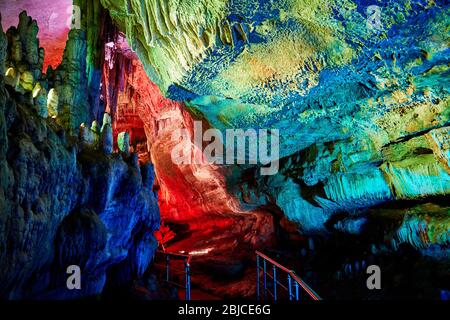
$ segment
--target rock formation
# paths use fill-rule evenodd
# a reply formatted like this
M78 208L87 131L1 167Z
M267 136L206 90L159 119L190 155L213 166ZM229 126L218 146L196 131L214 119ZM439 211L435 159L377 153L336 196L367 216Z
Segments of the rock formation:
M271 241L273 228L271 215L256 208L241 207L236 199L228 193L225 177L226 169L216 165L209 164L175 165L171 159L171 152L176 143L172 138L173 131L180 128L187 130L192 138L194 117L186 109L184 104L165 98L157 86L149 80L142 65L123 39L119 38L119 42L107 52L107 63L105 67L106 106L112 115L112 121L116 133L118 127L122 130L131 131L136 128L137 118L145 125L144 138L135 130L132 145L137 141L145 141L146 145L143 152L150 154L150 159L155 169L157 178L155 183L159 192L159 205L166 221L188 224L190 232L206 233L215 232L245 238L244 242L259 247ZM202 155L191 139L186 144L193 154ZM108 91L108 88L122 88L117 91ZM120 150L121 142L117 141ZM141 159L145 156L140 154Z
M117 140L119 150L124 153L127 154L129 153L130 143L130 138L128 133L126 132L122 132L120 133L119 134Z
M83 125L80 133L81 141L71 135L71 129L82 118L77 116L77 108L85 105L82 99L77 97L86 82L81 62L85 56L80 33L71 34L61 68L57 68L53 76L58 83L49 99L50 103L49 113L57 119L45 118L41 109L36 109L36 105L43 106L42 101L36 104L37 95L32 99L32 89L38 83L44 88L48 88L46 79L41 78L38 44L36 37L36 24L23 12L18 29L11 28L7 35L0 30L0 238L0 297L7 299L22 299L47 298L56 299L87 297L101 294L105 283L110 286L120 285L142 275L152 258L157 244L152 232L159 227L159 213L156 194L152 191L153 171L148 165L142 174L132 157L124 159L118 154L112 154L112 133L110 124L103 130L107 145L105 154L92 144L99 139L98 126L94 123L91 128ZM75 264L81 268L81 290L67 290L67 267ZM5 65L20 72L19 86L4 82ZM71 116L60 120L67 111Z
M402 4L390 2L381 8L382 15L378 24L371 23L363 3L345 0L304 2L291 0L267 4L256 1L230 2L186 1L152 2L143 10L122 0L113 5L107 0L101 2L108 9L136 51L150 79L159 85L166 96L185 101L190 113L205 121L205 126L224 130L228 128L275 128L280 130L280 151L283 165L279 173L272 177L257 177L246 182L246 166L240 167L241 173L225 173L227 185L234 186L233 195L241 200L241 205L277 207L305 233L327 232L327 222L337 213L344 212L352 219L368 208L384 203L447 196L450 190L450 178L446 143L450 114L448 90L448 48L444 45L449 33L444 32L448 6L441 0L428 5L415 1ZM152 119L147 119L143 123L150 127ZM445 205L441 212L449 212ZM256 173L250 168L250 176Z
M431 257L439 266L434 266L440 273L449 261L441 258L448 255L450 173L448 163L449 102L448 71L448 4L444 1L389 1L376 7L381 13L378 22L374 20L365 1L252 1L146 1L143 7L134 2L101 0L137 54L150 81L157 84L166 100L154 93L145 95L144 85L131 85L135 91L124 92L128 97L139 96L139 104L128 98L128 106L135 104L142 119L159 183L163 216L182 221L189 216L214 211L238 213L244 209L262 210L272 214L286 233L293 221L302 237L318 239L314 250L316 262L323 255L344 250L351 243L341 239L356 237L355 252L372 260L393 261L409 247L421 257ZM234 128L272 128L280 131L280 171L274 176L261 176L258 169L250 165L225 167L206 165L174 166L168 157L171 147L168 134L175 128L186 128L190 133L194 119L201 119L205 128L229 129ZM337 257L333 263L349 266L354 270L356 266ZM145 79L135 69L132 84ZM201 179L208 176L208 182L220 182L211 185ZM331 271L321 279L337 275ZM333 242L341 244L339 248L328 245ZM184 102L178 105L173 100Z
M449 38L447 1L400 0L378 1L373 5L361 0L282 0L278 1L232 0L75 0L83 13L79 28L71 29L61 64L42 73L44 53L36 39L37 23L22 12L17 26L0 35L0 71L6 87L0 95L1 233L0 267L2 284L0 295L11 298L32 297L41 293L60 297L61 271L65 264L75 262L90 272L85 294L96 294L106 283L117 284L142 273L154 250L153 229L157 227L156 191L163 219L181 232L167 248L209 253L202 267L244 275L256 248L272 244L277 253L291 255L294 268L326 297L379 298L354 284L369 264L379 264L388 271L383 275L386 286L383 297L395 297L400 286L406 296L435 298L448 282L450 227L449 213L450 173ZM200 160L204 158L194 140L194 121L201 121L203 129L269 129L280 132L279 169L275 175L260 175L260 164L238 163L223 165L204 161L182 165L172 162L171 154L177 142L171 136L179 128L188 134L183 148ZM251 296L255 288L244 284L212 287L223 296Z

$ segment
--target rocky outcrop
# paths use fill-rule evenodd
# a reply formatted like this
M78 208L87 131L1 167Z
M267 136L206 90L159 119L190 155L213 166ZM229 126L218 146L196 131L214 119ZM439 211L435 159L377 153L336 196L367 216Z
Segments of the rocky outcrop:
M142 174L134 155L104 153L98 145L88 144L70 135L70 128L79 122L79 118L68 127L60 126L66 122L43 117L36 108L36 101L32 91L39 82L43 88L47 82L40 78L34 66L39 63L37 40L33 42L27 28L35 29L35 24L24 13L21 17L18 31L10 29L8 39L0 29L0 131L0 296L5 299L76 298L101 294L106 283L113 287L141 276L152 259L156 246L153 231L159 227L159 213L156 194L152 191L153 169L145 167ZM85 78L79 73L86 72L75 65L81 61L78 50L72 51L70 43L79 48L77 40L83 42L80 33L73 33L60 71L64 76L58 79L61 88L75 88L74 95L61 93L59 102L67 106L67 110L74 110L79 107L76 88L80 88ZM67 290L67 267L75 264L81 268L81 290ZM8 67L20 71L19 86L4 80L5 60ZM97 124L93 124L92 132L100 135ZM17 52L18 48L26 48L20 56ZM28 73L34 76L29 78L21 75ZM70 74L76 71L78 75Z
M226 1L212 1L208 0L190 1L156 1L134 2L102 0L102 5L109 10L122 31L126 34L128 43L133 50L138 52L150 77L158 84L161 90L165 92L172 82L180 81L188 69L205 57L207 50L214 47L220 34L231 27L222 26L222 21L227 12ZM231 42L229 33L221 38L227 37Z
M64 247L49 251L65 263L73 258L90 269L110 245L103 232L115 224L107 218L118 203L131 197L121 185L132 187L138 172L136 149L141 163L152 160L156 174L155 186L164 218L197 232L186 240L188 249L199 244L198 252L229 252L233 246L247 252L271 238L274 224L279 238L288 237L290 246L295 242L309 278L335 279L334 285L322 284L322 289L338 287L341 279L358 275L367 264L382 261L392 271L404 255L415 264L414 275L424 270L424 261L440 274L448 264L450 172L449 168L448 5L446 1L386 1L379 5L379 21L374 21L366 1L352 0L215 1L211 0L189 1L101 1L136 52L117 33L109 40L107 32L99 34L99 1L78 0L84 12L81 30L72 30L61 67L40 76L41 51L35 37L37 24L23 13L18 27L9 30L5 73L10 95L0 122L3 158L2 193L15 197L1 205L11 212L10 203L19 203L12 218L6 218L3 231L14 228L27 235L14 220L34 221L34 212L68 209L49 227ZM207 163L176 165L170 156L176 142L171 139L175 129L185 129L188 135L184 150L199 156L198 147L193 144L193 119L202 121L203 128L271 128L280 130L280 171L272 176L262 176L254 165L223 166ZM122 282L131 273L141 272L147 258L145 241L151 241L151 236L134 227L124 233L134 235L126 254L105 273L101 268L92 272L90 288L100 287L106 277ZM58 173L67 173L60 181L76 189L36 187L41 181L56 181L52 170L34 166L49 160ZM102 92L109 115L100 123L103 106L98 99L101 69L103 74ZM141 169L145 188L149 189L154 179L149 168ZM62 268L50 257L36 268ZM80 257L74 234L87 249L87 256ZM330 267L318 277L313 276L317 265ZM216 240L213 247L200 247L206 238ZM16 296L25 285L12 288ZM50 176L45 180L32 169ZM72 199L72 192L83 196ZM62 253L73 247L73 254ZM37 205L30 199L41 198ZM109 19L102 22L109 29ZM96 202L89 200L96 193Z
M213 212L212 205L223 210L228 207L218 205L212 201L216 197L211 197L211 201L201 201L201 191L190 183L197 183L194 174L194 168L187 166L179 167L171 161L171 150L175 143L171 138L172 131L178 128L192 128L192 119L188 113L184 111L181 103L164 98L156 85L151 83L136 55L130 51L126 43L122 40L112 49L108 59L108 63L104 70L105 78L107 108L111 110L113 127L119 126L126 131L131 131L135 124L134 118L138 117L142 123L146 123L144 140L157 174L157 183L160 190L160 203L167 218L189 219L194 216L198 217L207 212ZM210 172L205 177L205 183L208 179L213 192L222 192L222 199L226 201L226 193L220 173L214 172L214 168L211 166L203 170ZM122 90L110 90L114 88L119 88ZM188 148L194 148L191 144Z
M433 203L435 197L448 197L450 190L447 147L449 119L448 57L446 19L449 8L445 1L435 1L427 5L417 1L399 3L391 1L374 9L380 10L379 21L374 21L365 2L344 0L303 2L290 0L263 4L258 1L199 1L193 6L175 5L182 2L170 1L165 5L147 0L144 9L126 1L112 2L104 0L102 4L108 9L137 52L150 79L157 83L166 97L183 100L190 113L203 120L205 126L223 130L231 128L274 128L280 131L280 172L275 176L263 177L251 168L239 165L229 172L218 166L216 173L225 176L226 185L233 198L241 200L237 207L273 206L298 225L301 232L308 234L327 233L335 216L341 214L359 223L341 223L340 229L362 230L362 211L383 204L404 201L421 201ZM143 124L150 128L155 118L147 117ZM169 116L157 129L171 126ZM180 184L179 180L165 189L175 191ZM194 186L200 179L198 174L189 185ZM154 108L149 112L152 116L160 111ZM164 143L158 150L171 147ZM448 223L442 234L448 235ZM184 19L193 16L188 25Z
M159 206L165 221L187 225L190 232L195 232L201 237L213 233L221 233L225 237L234 237L245 243L259 247L270 242L273 235L273 224L271 215L254 207L240 206L237 200L228 193L225 176L226 169L206 162L199 164L175 164L171 158L172 151L177 142L172 139L173 132L178 129L183 129L189 132L191 140L187 141L186 148L191 150L192 154L201 155L193 140L193 130L194 116L185 110L185 106L181 103L165 98L157 86L150 81L135 53L131 51L124 39L119 38L119 42L109 48L104 72L107 109L112 113L112 124L116 133L119 128L126 131L117 136L118 149L122 151L126 133L133 132L132 146L143 139L134 131L137 117L145 125L144 140L146 144L141 153L148 154L155 169L156 177L155 187L158 191ZM110 90L117 87L121 90ZM139 154L141 159L146 155ZM233 243L227 242L232 247Z
M133 89L128 97L138 96L143 106L127 99L127 106L135 105L139 108L158 178L164 216L177 220L211 211L238 212L244 208L269 212L280 222L281 236L299 239L302 262L311 259L311 279L341 279L342 272L333 270L314 278L314 267L342 265L347 274L361 273L363 263L379 261L392 270L403 264L397 262L405 254L405 261L416 264L412 273L422 276L422 263L430 258L440 262L432 266L440 275L448 263L449 234L448 203L450 184L448 149L449 120L448 53L448 3L444 1L386 1L370 7L367 2L358 0L308 1L293 0L264 2L254 0L232 1L150 1L134 2L101 0L135 50L150 80L156 83L166 99L162 98L154 90L148 95L139 83L146 77L138 76L126 80ZM249 165L222 166L200 165L174 166L168 156L173 147L168 136L176 127L191 132L193 119L201 119L205 128L229 129L267 128L278 129L280 133L280 171L274 176L260 176L259 168ZM354 251L357 257L347 258L348 251ZM192 139L184 147L190 151ZM332 285L323 283L323 290ZM316 240L317 246L308 246Z
M87 52L86 35L86 31L79 29L72 29L69 33L68 39L61 64L54 71L50 66L46 74L50 88L54 88L56 94L58 98L54 113L59 124L71 133L76 133L80 124L91 120L89 113L90 107L88 101L88 85L86 73L86 56Z
M23 95L27 99L31 101L38 114L45 118L49 116L57 119L56 121L66 129L69 134L76 134L80 124L89 120L88 88L86 74L86 34L84 30L74 29L70 31L62 62L55 71L49 66L46 75L42 74L44 51L39 45L37 34L39 30L36 22L24 11L20 14L18 26L9 28L7 32L8 42L8 54L6 58L6 83L14 88L16 92Z

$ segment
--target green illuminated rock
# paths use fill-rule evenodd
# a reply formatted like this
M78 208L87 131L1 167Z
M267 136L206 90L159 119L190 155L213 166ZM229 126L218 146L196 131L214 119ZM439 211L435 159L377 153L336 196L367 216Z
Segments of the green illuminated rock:
M130 137L128 133L126 132L122 132L118 134L117 141L118 147L120 151L126 154L129 154L130 142Z

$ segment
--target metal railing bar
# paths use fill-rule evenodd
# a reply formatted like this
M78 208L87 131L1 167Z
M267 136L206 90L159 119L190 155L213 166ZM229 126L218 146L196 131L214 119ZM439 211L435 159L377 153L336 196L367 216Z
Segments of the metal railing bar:
M266 261L267 260L263 259L263 273L264 285L265 299L267 299L267 274Z
M173 271L184 273L186 271L184 269L176 268L172 268L172 266L170 270L173 272L171 273L176 273L174 272Z
M278 280L276 280L277 284L283 288L287 291L288 291L288 289L283 283ZM271 279L273 280L273 276L269 273L267 273L267 276Z
M293 272L292 271L291 277L307 292L309 296L315 300L321 300L320 296L316 293L300 278Z
M182 275L186 272L184 270L180 269L174 269L170 268L171 274L172 275ZM160 266L163 267L165 268L165 266Z
M190 267L189 260L186 259L185 262L185 266L186 270L185 277L186 286L185 291L185 298L186 300L190 300L191 296L190 289L191 289L190 276Z
M287 288L284 283L277 279L277 284L284 288L286 290L288 290L288 286ZM271 279L273 280L273 275L271 273L267 273L267 276Z
M171 270L177 271L184 272L184 269L182 268L176 268L172 267L173 264L171 263ZM161 264L155 263L152 265L160 267L164 267L165 269L166 264ZM172 262L174 261L170 261Z
M184 289L186 288L185 286L175 282L168 280L170 281L165 281L168 283Z
M291 271L292 270L288 269L280 264L274 260L265 255L259 251L257 249L256 254L261 257L265 260L266 260L273 265L287 273L290 273Z
M277 280L277 284L281 287L287 291L289 291L289 289Z
M277 300L277 286L276 269L277 268L274 264L273 266L273 285L274 299Z
M190 290L191 288L191 281L190 262L191 256L183 254L177 253L158 250L156 253L160 255L164 256L165 263L154 262L154 266L158 267L165 269L165 281L170 284L177 287L185 289L185 300L190 300L191 296ZM184 274L184 280L185 286L172 280L175 278L181 278ZM176 263L184 263L184 272L179 268L172 266Z
M261 299L260 298L260 265L259 256L256 257L257 269L257 282L256 286L257 286L256 290L257 294L257 300Z
M292 288L292 279L289 273L287 277L288 283L288 290L289 300L292 300L293 299Z
M190 261L191 257L190 255L186 254L177 253L164 251L158 250L157 249L157 253L165 255L168 255L172 257L184 258Z
M278 284L284 289L289 292L289 297L291 301L293 297L294 299L294 294L292 292L292 280L294 281L295 289L295 297L297 301L299 298L298 290L299 286L314 300L321 300L320 296L304 282L301 278L296 275L294 271L287 268L283 266L274 260L260 252L261 251L256 251L257 259L262 258L264 267L263 269L264 275L264 286L265 296L267 296L266 293L270 291L267 288L267 276L273 280L274 295L271 293L276 301L276 288ZM277 269L285 272L288 276L288 284L289 288L286 287L276 279L276 275ZM266 261L272 264L273 270L273 275L267 272L267 268ZM258 280L259 278L259 262L258 264ZM259 296L259 290L258 293Z
M288 288L284 286L284 284L278 280L276 280L277 284L284 288L284 289L288 290ZM265 274L268 275L266 276L273 280L274 279L272 274L270 273Z

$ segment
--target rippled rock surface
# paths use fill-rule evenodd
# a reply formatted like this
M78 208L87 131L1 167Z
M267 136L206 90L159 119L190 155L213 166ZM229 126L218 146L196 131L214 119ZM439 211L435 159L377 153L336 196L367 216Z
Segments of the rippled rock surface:
M73 148L57 157L69 161L55 162L68 175L60 180L82 196L76 201L60 190L56 194L72 211L61 220L76 227L57 227L58 238L80 233L81 243L93 242L91 253L104 246L104 229L95 215L117 205L108 195L112 187L114 197L123 195L122 185L128 186L129 172L140 162L153 161L162 215L177 235L168 249L197 252L208 263L217 262L216 270L222 270L224 252L241 272L243 260L251 270L254 247L271 245L273 255L296 268L324 297L438 297L441 292L448 292L450 159L449 146L449 4L445 1L285 0L141 0L77 1L83 12L82 30L71 30L62 65L49 73L43 82L38 75L43 61L39 47L33 40L37 31L35 23L22 14L19 27L8 32L6 80L15 107L5 109L5 138L15 144L2 144L6 160L17 155L18 170L25 170L28 179L18 178L3 166L6 186L18 180L17 201L24 201L39 191L24 192L24 185L37 183L28 169L42 152L33 139L49 145L54 140ZM194 120L201 120L204 129L251 129L272 128L280 131L280 164L278 174L262 177L258 166L245 164L223 165L207 163L174 164L170 156L175 146L172 135L176 129L185 129L189 136L183 149L198 155L200 150L193 142ZM49 128L34 125L53 120L22 120L28 125L16 126L17 119L32 119L33 111L45 118L47 114L68 130L80 130L81 148L53 124L54 138L34 138L49 135ZM380 264L386 289L380 294L368 292L364 280L367 265ZM122 265L138 264L135 253L108 271L120 283ZM99 33L101 24L109 31L111 22L103 10L107 10L114 23L114 37ZM251 286L232 284L249 296L253 294ZM82 263L89 266L101 257L82 258ZM126 131L119 139L120 156L111 153L117 150L115 136ZM106 107L112 118L99 124L101 118ZM142 171L147 181L153 181L148 168ZM24 212L37 210L31 205L19 208ZM60 241L66 247L76 246L72 241ZM92 202L93 187L101 191ZM96 232L81 232L89 224ZM60 249L54 255L69 258ZM33 144L20 142L29 136ZM141 252L139 244L130 252ZM25 107L32 103L35 111ZM122 32L118 38L115 26Z
M450 120L449 87L449 7L446 1L386 1L334 0L230 1L224 0L117 1L101 0L138 55L150 80L157 84L165 97L182 102L190 114L185 119L202 119L204 126L224 130L231 128L274 128L280 131L280 171L274 176L261 176L258 169L249 165L219 167L215 172L224 176L228 193L239 202L236 208L269 212L274 216L276 233L289 240L280 247L287 246L300 237L302 261L310 261L311 280L355 278L355 263L360 274L363 259L386 265L394 287L396 274L401 273L401 256L413 266L411 273L436 287L443 280L432 279L422 272L426 265L442 277L447 264L450 239L449 208L450 178L449 155ZM167 190L165 197L182 198L202 184L200 175L193 177L188 190L177 196L178 184L161 186ZM144 124L152 127L153 115L157 115L169 105L162 100L142 113ZM177 116L170 114L149 135L171 128ZM190 167L160 166L162 180L172 173L190 169ZM317 275L313 271L324 264L333 272ZM316 249L309 249L309 240L317 239ZM424 263L428 259L438 261L438 265ZM199 165L196 170L207 170L207 165ZM330 255L329 262L319 258ZM421 292L419 286L409 292ZM322 290L327 291L327 284L323 284ZM163 156L154 151L155 158ZM197 199L206 198L203 192ZM180 175L172 175L175 182ZM212 192L206 196L218 197ZM409 282L405 276L403 285Z
M230 186L237 186L233 193L245 204L253 206L275 205L291 220L296 221L304 232L327 232L326 222L338 212L345 212L357 220L360 211L383 203L408 200L422 200L448 196L450 189L450 172L448 150L450 112L448 79L449 75L448 22L449 7L445 1L387 1L370 6L364 1L303 1L295 0L273 1L146 1L144 8L134 2L102 0L102 4L107 8L139 56L150 79L156 83L167 97L184 101L193 115L202 118L211 127L224 130L228 128L275 128L280 130L280 152L282 167L278 175L270 177L258 177L257 171L250 171L255 178L246 183L249 173L241 175L240 170L225 173ZM353 232L363 226L363 219L354 224L344 224L338 228ZM448 244L448 225L440 231Z

